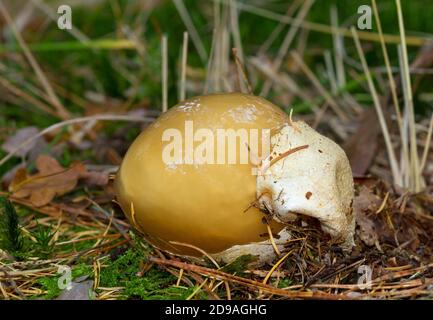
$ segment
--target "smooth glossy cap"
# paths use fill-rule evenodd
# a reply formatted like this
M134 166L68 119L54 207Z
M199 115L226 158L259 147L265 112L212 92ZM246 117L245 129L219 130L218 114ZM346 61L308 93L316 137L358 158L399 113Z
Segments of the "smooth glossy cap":
M197 97L184 101L173 107L143 131L132 144L124 158L116 178L115 184L119 203L132 224L152 243L160 248L177 254L200 255L196 250L173 244L169 241L185 243L198 247L209 253L217 253L236 245L258 242L268 239L266 226L263 222L264 213L252 206L256 201L256 176L252 174L253 163L241 164L238 157L236 164L228 164L228 158L224 164L181 164L167 163L163 156L172 155L177 152L168 152L168 145L174 142L175 132L180 132L182 141L182 161L189 154L186 150L190 141L186 124L193 125L193 133L201 132L202 136L212 131L216 138L218 129L247 130L277 129L289 121L287 115L273 104L259 97L237 93L215 94ZM216 154L223 150L228 151L228 143L223 147L215 143L212 148ZM273 233L278 233L282 228L281 224L271 222ZM199 133L194 148L202 143ZM257 150L261 150L260 140ZM241 149L238 143L237 150Z

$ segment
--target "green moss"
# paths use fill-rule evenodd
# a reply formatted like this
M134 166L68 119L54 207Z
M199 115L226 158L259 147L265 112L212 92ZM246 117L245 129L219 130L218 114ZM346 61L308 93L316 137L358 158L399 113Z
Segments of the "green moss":
M66 252L68 253L75 252L79 252L84 250L89 249L94 245L96 240L92 239L88 240L62 244L58 246L57 245L58 250L62 252ZM67 231L70 233L74 234L90 230L89 228L85 228L80 226L73 226ZM62 242L70 240L70 239L69 235L64 235L60 234L58 241L58 242ZM70 193L73 194L75 193Z
M33 249L35 255L43 259L50 258L53 253L55 248L55 244L53 242L53 238L56 233L51 226L49 227L38 225L37 229L32 232L32 233L36 240L36 242L32 244Z
M225 271L223 272L239 275L243 275L244 271L248 269L248 265L253 262L258 258L252 255L243 255L239 257L234 261L220 269L222 270L220 271Z
M53 299L57 297L61 293L62 289L60 289L58 285L58 281L61 275L61 274L49 277L38 278L37 283L45 293L43 296L34 296L30 299L40 298L45 299ZM71 271L72 280L80 277L87 276L91 277L93 275L93 271L91 266L84 263L82 263L73 267Z
M282 279L278 282L278 288L285 288L291 286L293 283L292 279L286 278Z
M46 292L42 297L38 296L34 296L31 298L40 298L47 299L47 300L56 298L59 294L60 294L61 290L58 285L58 281L59 277L57 276L55 277L46 277L38 279L37 283L40 285L42 290L46 291Z
M193 292L195 288L187 288L174 286L176 279L175 277L168 273L159 271L156 269L151 269L142 277L138 277L135 275L131 275L131 278L126 282L126 286L123 293L125 298L133 298L138 297L147 300L162 300L181 299L185 299Z
M163 299L186 299L195 289L195 287L187 288L174 286L177 279L172 275L166 272L153 268L145 273L142 277L137 275L140 270L140 265L145 262L147 253L136 249L129 249L121 256L112 262L109 262L107 267L101 270L100 285L104 287L124 287L122 299L132 299L137 298L150 300ZM197 297L204 298L202 293L198 293Z
M89 265L84 263L80 263L72 269L72 277L73 279L84 276L92 276L93 274L93 270L92 266Z

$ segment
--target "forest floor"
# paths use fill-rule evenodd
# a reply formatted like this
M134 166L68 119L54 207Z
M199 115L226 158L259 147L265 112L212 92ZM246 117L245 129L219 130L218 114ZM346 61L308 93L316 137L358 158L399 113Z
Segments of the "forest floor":
M75 32L60 31L51 17L58 9L35 1L25 6L18 3L0 6L0 171L0 299L198 299L433 299L433 161L431 136L433 128L431 84L433 59L428 35L433 29L423 18L426 13L421 1L405 2L400 12L404 13L407 35L400 23L394 1L379 7L385 34L375 26L371 31L352 34L349 26L356 22L356 0L336 10L334 1L325 1L320 5L311 1L282 2L265 7L240 2L236 8L222 2L161 1L88 3L78 1L73 10ZM332 243L316 220L301 217L286 227L293 236L275 262L252 268L253 257L244 256L230 264L216 268L212 261L177 257L154 248L133 230L114 199L113 178L125 152L138 133L159 115L163 104L175 105L183 89L189 98L207 91L246 91L249 84L254 94L265 97L334 140L345 149L354 171L355 195L353 206L356 219L355 249L348 254ZM168 33L167 71L170 77L165 82L162 76L161 37ZM189 34L188 60L182 65L184 30ZM407 61L397 54L397 44L403 43L406 38ZM259 24L263 27L252 35L249 28ZM382 44L388 48L389 58L384 60ZM168 98L166 102L160 93L165 87ZM360 40L362 54L357 50L356 36ZM286 17L297 17L299 25ZM411 170L415 161L421 169ZM233 56L231 46L239 49ZM397 175L391 168L397 166Z

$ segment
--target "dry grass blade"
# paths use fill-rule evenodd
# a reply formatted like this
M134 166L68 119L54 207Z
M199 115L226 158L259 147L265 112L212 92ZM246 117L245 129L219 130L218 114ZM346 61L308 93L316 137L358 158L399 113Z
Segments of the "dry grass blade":
M421 177L419 169L419 161L417 149L416 132L414 109L413 100L411 81L409 69L409 63L408 61L406 40L404 24L400 0L396 0L397 11L399 24L399 28L401 41L402 63L403 63L402 67L405 75L403 84L406 88L407 97L406 106L408 109L409 122L410 142L410 153L411 177L413 182L411 186L415 192L419 192L421 189Z
M332 60L332 58L331 54L329 50L324 51L324 58L327 75L328 79L330 83L331 89L332 94L335 95L338 91L338 86Z
M203 63L207 62L207 54L205 48L201 39L194 25L186 7L183 1L184 0L172 0L175 5L188 31L188 32L191 36L192 41L197 50L198 53Z
M244 55L239 26L237 5L237 1L235 0L230 0L230 24L235 46L238 52L238 57L241 63L245 63L244 59Z
M293 18L277 13L243 2L238 4L238 8L244 11L276 21L291 25L300 22ZM350 29L342 28L335 29L327 25L308 21L304 21L301 25L302 28L321 33L331 34L336 31L341 35L345 37L351 38L352 36ZM406 38L406 44L413 46L421 46L431 41L429 37L410 36ZM380 38L378 34L368 31L359 31L359 36L361 40L379 42ZM401 42L400 36L391 34L384 34L383 36L386 43L392 43L397 44ZM218 2L225 2L228 0L212 0Z
M207 281L207 279L206 279L191 293L192 294L185 299L187 300L191 300L202 288L206 283Z
M383 34L380 17L379 14L376 3L376 0L372 0L372 3L377 26L383 55L390 88L391 93L397 118L398 126L399 124L400 134L402 131L402 117L400 112L396 84L392 72L387 49Z
M326 101L337 115L343 122L347 122L349 117L345 114L337 103L328 91L324 87L317 78L308 66L304 62L297 52L293 51L291 53L293 57L302 70L313 84L322 96L324 97Z
M57 115L56 112L43 102L30 95L13 84L8 80L5 78L0 78L0 84L2 85L12 93L19 97L23 98L25 100L32 105L33 105L38 108L42 111L52 115L55 116Z
M162 88L162 112L166 112L168 109L168 64L167 39L167 35L163 35L161 39L161 61L162 61L161 65L162 71L161 69L162 80L161 78Z
M238 53L237 48L233 48L232 50L233 54L236 64L238 72L239 78L243 78L238 80L241 85L241 91L244 92L244 90L242 90L243 85L247 87L247 91L249 94L253 94L252 89L247 77L245 70L245 69L243 66L242 62L238 56Z
M278 74L273 70L271 65L263 63L260 59L255 57L251 57L249 61L256 69L264 75L269 78L274 82L274 86L278 86L287 90L291 93L299 97L310 104L314 113L318 114L319 107L316 103L311 97L307 95L305 91L300 88L294 79L290 77L289 73L280 73Z
M271 46L282 31L284 28L286 24L283 22L279 22L279 23L266 40L261 46L258 51L259 55L260 55L268 51ZM302 4L303 0L294 0L289 7L286 12L286 16L290 17L290 15L291 17L301 4Z
M346 83L344 65L344 60L343 45L341 36L338 31L338 14L336 6L331 6L331 18L333 42L335 55L335 61L337 80L339 87L344 87L345 83Z
M402 163L400 173L400 181L404 184L403 162L405 164L409 163L409 154L407 144L404 140L404 133L402 117L399 106L396 84L393 76L390 63L385 41L383 35L381 23L379 14L376 3L376 0L372 0L372 3L377 26L380 39L381 46L386 68L392 99L397 119L398 126L402 145Z
M97 121L119 121L142 122L150 122L154 121L154 118L144 117L129 116L115 115L106 114L104 115L100 115L85 117L76 118L63 121L50 126L41 131L36 135L20 144L15 149L0 160L0 166L1 166L17 153L17 152L37 139L43 136L48 133L69 125L96 120Z
M205 94L209 92L211 85L212 80L211 78L212 74L211 71L214 67L214 60L213 58L215 54L217 38L216 33L217 35L217 31L214 27L213 33L209 58L207 62L206 73L206 79L204 88L204 92Z
M178 245L186 247L191 248L199 252L204 256L208 258L215 266L216 268L220 269L220 266L212 256L202 249L190 244L183 243L174 241L170 241L171 244ZM231 299L229 283L227 281L223 281L225 285L227 293L227 297L229 301ZM180 281L181 277L181 275L179 275L178 283ZM181 269L181 273L183 273L183 269Z
M31 0L31 1L48 16L50 17L50 19L57 22L58 16L58 14L52 10L52 8L45 3L40 0ZM88 43L90 39L75 26L71 29L66 29L65 31L69 33L81 42L84 43Z
M287 52L297 33L306 16L314 2L314 0L306 0L303 4L296 18L296 23L292 25L285 37L280 47L276 57L273 63L272 67L277 74L281 66L284 58L286 56ZM263 88L260 94L262 96L267 96L272 85L272 80L267 79L263 86Z
M360 59L366 76L369 88L373 98L374 106L376 110L384 137L390 163L393 177L395 183L402 185L401 176L399 172L398 164L396 158L395 153L393 149L391 140L389 132L383 113L382 108L380 104L378 95L375 88L365 57L359 39L356 29L352 27L353 36L358 53Z
M288 252L281 258L276 262L267 274L264 279L262 283L265 284L266 284L269 279L273 273L288 257L289 256L294 252L294 249Z
M433 133L433 115L432 113L429 126L426 139L425 145L421 162L420 169L420 173L421 175L424 170L425 166L427 162L428 154L431 147L430 145Z
M238 69L239 73L239 66L243 66L245 63L244 54L239 26L237 4L237 0L230 0L230 27L233 38L234 45L236 49L237 54L235 56L236 62ZM247 90L251 93L252 92L251 87L249 84L245 84L243 81L239 81L240 88L241 92L245 92L246 89L245 86L249 86L250 88ZM241 71L245 74L244 70ZM246 76L243 77L246 79Z
M23 52L37 76L48 96L51 103L55 108L59 117L63 119L67 119L70 118L69 111L65 109L65 108L60 101L42 70L19 32L16 28L9 13L4 5L2 1L0 1L0 11L4 17L7 23L10 27L15 37L22 48Z
M188 50L188 33L184 31L183 37L182 54L181 71L180 92L180 101L186 100L185 99L186 95L186 70L187 66Z

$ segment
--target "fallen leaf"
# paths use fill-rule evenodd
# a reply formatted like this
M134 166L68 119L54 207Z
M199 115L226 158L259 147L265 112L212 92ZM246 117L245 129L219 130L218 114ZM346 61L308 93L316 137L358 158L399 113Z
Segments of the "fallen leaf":
M25 167L23 163L20 163L9 170L3 175L1 181L2 185L6 188L8 188L12 182L20 169L24 169L24 173L25 171Z
M80 178L84 179L84 183L89 186L98 186L102 187L107 185L109 181L109 173L104 171L86 171Z
M27 127L19 130L13 135L8 138L2 145L1 147L4 151L9 153L14 151L18 146L27 141L40 132L36 127ZM19 157L24 157L36 149L37 153L46 145L46 141L41 138L34 140L16 152L15 155Z
M354 203L354 208L355 212L367 211L367 210L375 212L380 206L382 202L382 199L375 194L374 193L372 189L363 185L363 186L360 187L359 195L355 196Z
M372 220L368 218L365 212L357 212L356 216L356 220L358 227L359 225L358 234L359 236L362 241L368 246L372 246L377 242L379 238L375 228L375 224Z
M361 240L368 246L373 246L379 239L376 228L375 222L372 218L368 216L368 213L374 213L381 204L381 199L373 193L372 189L364 186L361 186L359 194L355 197L354 202L354 206L355 216L356 222L359 228L357 232Z
M43 206L47 204L56 196L60 196L73 190L76 186L80 177L85 176L87 171L82 163L76 163L68 168L64 168L58 163L56 159L46 155L40 155L36 161L36 167L38 171L35 175L27 176L26 170L19 169L9 188L15 198L25 198L29 197L31 202L37 207Z

